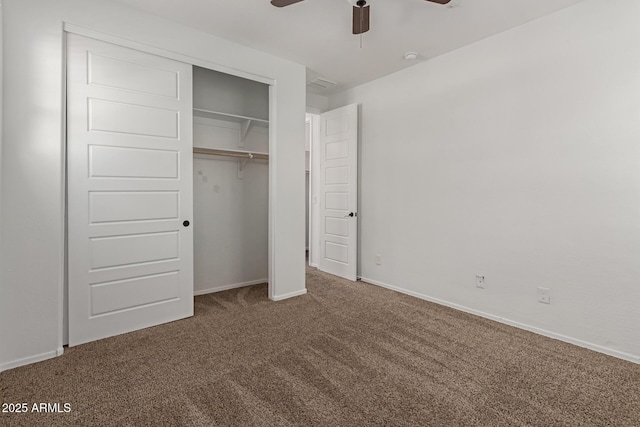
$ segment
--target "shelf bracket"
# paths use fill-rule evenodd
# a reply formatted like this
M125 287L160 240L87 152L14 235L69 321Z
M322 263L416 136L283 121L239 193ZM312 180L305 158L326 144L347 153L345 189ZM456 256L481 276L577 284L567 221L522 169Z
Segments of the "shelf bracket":
M238 159L238 163L237 179L243 179L244 177L244 170L248 162L253 159L253 155L252 153L248 153L248 158L242 159Z
M252 123L252 119L247 119L241 122L241 138L238 145L241 148L245 147L244 146L244 141L247 135Z

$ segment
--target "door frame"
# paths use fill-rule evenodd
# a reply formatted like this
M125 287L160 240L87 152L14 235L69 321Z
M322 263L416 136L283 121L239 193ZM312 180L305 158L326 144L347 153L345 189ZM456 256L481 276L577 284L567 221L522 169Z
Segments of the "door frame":
M93 30L64 21L62 32L63 37L62 108L62 170L63 192L62 197L63 221L62 228L64 247L63 256L61 260L63 276L61 283L59 307L62 315L59 321L59 337L58 356L63 353L63 346L68 344L69 319L68 306L68 295L69 285L68 278L68 211L67 200L68 196L67 179L67 89L66 85L67 77L67 34L71 33L173 60L243 78L269 85L269 150L270 160L268 188L268 293L271 300L275 299L274 263L276 249L274 236L276 236L275 205L277 191L276 180L277 151L275 147L277 143L274 120L276 112L277 101L276 80L265 76L258 75L193 57Z
M320 134L320 112L307 109L306 119L310 121L311 126L310 145L309 198L309 256L308 265L315 268L319 267L318 257L320 253L319 244L320 237L319 222L319 214L318 191L320 167L320 160L318 139Z

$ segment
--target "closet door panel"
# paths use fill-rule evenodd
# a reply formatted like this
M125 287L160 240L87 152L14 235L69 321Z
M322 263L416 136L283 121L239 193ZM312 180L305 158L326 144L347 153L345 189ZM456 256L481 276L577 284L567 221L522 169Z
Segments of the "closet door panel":
M178 259L179 255L178 240L178 231L170 231L158 233L143 233L131 235L126 235L90 238L89 248L91 269L108 268L143 263L155 262L165 260Z
M179 272L171 272L138 277L91 285L91 316L104 315L132 307L139 307L151 304L174 300L179 298Z
M192 86L190 65L99 41L71 34L68 38L67 97L68 210L69 286L69 345L75 345L193 315L193 227L183 225L183 221L192 221Z
M131 278L136 278L155 275L165 273L180 271L180 265L182 261L178 258L151 263L132 264L121 266L114 268L97 269L92 272L92 285L96 284L120 281L125 281Z
M137 63L128 60L118 59L94 53L89 53L88 59L89 84L100 85L146 94L164 96L174 99L178 99L179 74L175 71Z
M178 111L174 110L142 106L128 103L89 99L89 131L113 132L154 137L174 138L178 137L179 120Z
M178 219L179 211L179 193L175 191L136 191L122 192L113 191L109 192L89 192L89 215L91 224L127 221Z
M103 146L90 145L89 150L89 177L94 178L106 177L117 178L168 178L177 179L179 168L179 153L175 151Z

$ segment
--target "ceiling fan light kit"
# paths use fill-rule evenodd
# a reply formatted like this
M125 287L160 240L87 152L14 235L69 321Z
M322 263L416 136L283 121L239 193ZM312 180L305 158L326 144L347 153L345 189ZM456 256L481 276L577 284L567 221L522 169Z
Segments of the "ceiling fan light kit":
M352 31L354 35L362 34L370 30L370 6L366 0L357 0L353 6L353 20ZM271 0L271 5L278 7L285 7L305 0ZM443 5L447 4L452 0L426 0L426 1ZM348 0L349 2L353 4L353 0Z

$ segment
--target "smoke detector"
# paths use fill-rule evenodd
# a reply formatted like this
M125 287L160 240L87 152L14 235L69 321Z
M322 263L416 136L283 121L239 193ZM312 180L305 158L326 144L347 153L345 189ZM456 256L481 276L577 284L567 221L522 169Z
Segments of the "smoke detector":
M406 52L403 56L404 59L408 61L412 61L417 59L418 55L417 52L416 52L410 51L412 52Z

